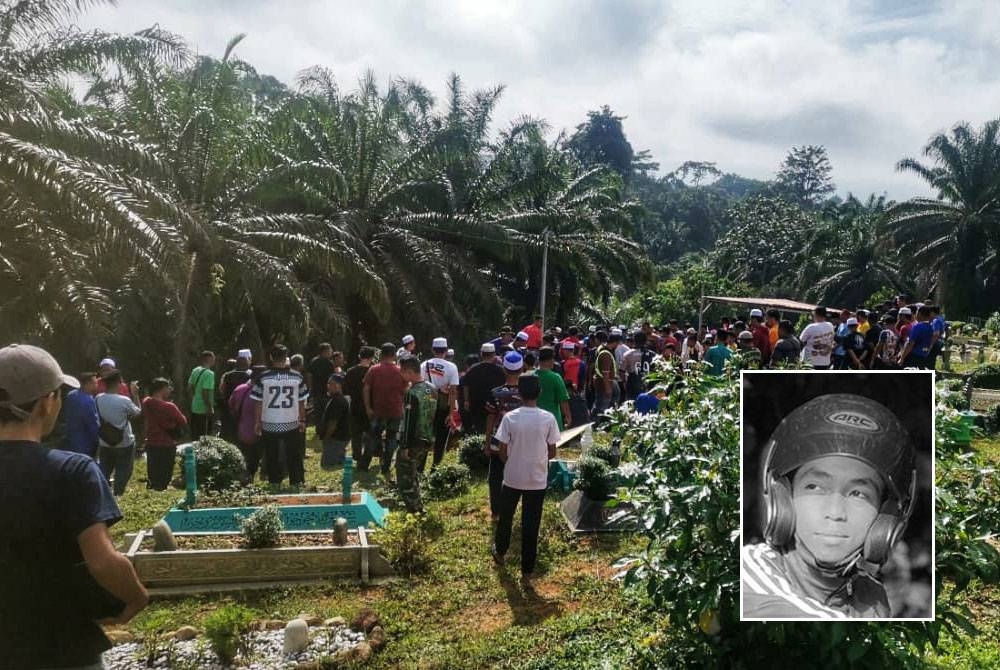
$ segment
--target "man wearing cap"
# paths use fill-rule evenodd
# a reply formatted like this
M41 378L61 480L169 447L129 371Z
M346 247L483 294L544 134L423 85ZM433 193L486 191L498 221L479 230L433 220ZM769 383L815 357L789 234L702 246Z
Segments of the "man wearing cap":
M913 320L912 311L910 307L905 306L898 309L898 315L899 318L896 329L899 340L899 345L900 349L904 348L910 335L910 332L913 326Z
M28 345L11 345L0 350L0 561L0 635L3 667L31 670L42 668L101 668L101 653L111 646L96 620L125 624L147 605L148 596L129 560L115 550L108 528L123 517L100 469L90 456L42 447L41 440L51 432L60 413L62 386L79 387L78 380L63 374L57 362L44 350Z
M917 320L910 330L909 335L898 358L899 364L903 367L914 367L920 369L927 369L927 362L933 342L933 327L930 322L931 314L929 307L924 305L917 309Z
M407 357L415 356L416 345L415 338L412 334L406 334L402 339L402 345L396 352L396 356L397 362Z
M336 370L336 365L333 360L334 354L333 346L328 342L322 342L319 346L317 355L311 359L306 369L307 374L304 375L309 390L313 411L312 418L319 434L320 421L326 404L328 379Z
M509 412L521 406L522 402L518 384L523 368L523 357L517 352L508 352L504 357L502 365L505 373L505 383L492 390L491 397L486 406L487 418L484 449L489 460L488 482L491 514L494 522L499 519L500 509L500 497L503 480L504 462L499 456L499 444L494 435L503 417Z
M570 414L573 426L581 426L589 422L589 411L585 393L587 374L586 364L578 354L579 344L567 339L560 346L560 352L563 359L562 364L562 375L569 397Z
M681 345L680 360L685 363L692 361L698 361L703 359L705 348L703 344L698 341L698 333L693 327L689 327L685 332L685 337Z
M882 328L873 353L873 358L872 365L873 369L898 369L897 360L896 356L898 352L898 337L894 329L895 319L891 314L886 314L882 320Z
M206 350L200 354L200 364L192 369L187 382L188 390L191 401L191 411L190 428L192 440L196 440L203 435L209 435L213 433L214 411L215 374L213 369L215 362L215 353Z
M446 338L438 337L431 342L434 357L424 362L422 366L423 378L434 386L438 392L438 405L434 423L435 439L432 469L438 465L443 458L449 434L448 418L451 413L458 410L458 392L460 381L457 366L446 358L448 347ZM426 465L422 461L419 465L421 473Z
M528 350L527 343L530 337L529 334L524 331L519 331L516 335L512 343L513 349L523 355Z
M420 486L419 465L425 461L434 439L434 419L437 409L437 389L429 382L424 380L419 361L414 357L409 357L400 361L400 371L404 379L410 386L404 398L404 414L400 424L396 460L396 480L398 494L409 513L420 513L424 511Z
M387 480L391 473L390 469L397 442L399 426L403 413L403 399L407 384L400 372L395 360L396 345L387 342L382 345L380 362L368 369L363 382L363 397L365 409L370 421L369 445L359 462L359 470L363 472L368 470L371 459L377 454L380 458L380 471Z
M737 349L735 353L740 364L740 369L761 369L763 361L761 351L755 346L754 337L750 331L744 330L737 337Z
M236 388L249 381L251 377L251 370L252 354L250 349L238 349L236 360L236 367L222 375L219 386L221 427L219 436L232 443L238 442L237 429L237 419L229 409L229 399Z
M85 372L79 376L80 387L71 391L67 394L63 404L63 443L61 448L90 456L96 458L99 442L98 434L100 422L94 398L97 393L97 373Z
M495 352L500 355L501 349L510 345L513 339L513 331L511 327L507 325L503 325L498 332L498 337L489 342L494 345Z
M487 416L486 405L490 398L492 390L504 383L505 377L503 370L496 363L496 351L495 346L491 341L481 345L480 356L480 361L470 367L461 381L461 388L463 411L471 433L482 433L485 429Z
M342 388L345 378L343 374L334 372L330 375L327 381L324 399L324 404L319 411L320 417L317 426L318 435L322 441L323 447L320 465L323 470L332 470L343 465L345 460L347 443L350 439L350 403L343 393Z
M103 358L99 364L97 386L97 393L105 393L107 390L104 380L105 375L113 371L117 370L116 362L110 358ZM122 380L118 393L125 396L129 396L129 386Z

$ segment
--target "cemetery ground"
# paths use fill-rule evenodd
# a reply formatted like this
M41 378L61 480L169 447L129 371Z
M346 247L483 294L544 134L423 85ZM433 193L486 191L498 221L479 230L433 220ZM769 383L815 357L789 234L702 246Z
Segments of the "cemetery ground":
M372 668L413 668L425 670L452 668L567 669L646 667L644 649L658 638L657 631L667 626L666 618L647 610L640 594L624 590L614 577L613 562L641 546L642 538L630 534L572 535L565 525L557 504L564 494L549 492L541 530L538 577L530 591L519 583L518 519L505 573L498 571L487 552L492 540L485 478L476 475L468 492L451 500L427 502L427 508L441 517L446 532L430 548L432 562L428 573L407 578L399 577L368 585L347 581L184 597L157 598L125 629L141 640L144 623L159 618L163 631L190 625L200 629L203 619L224 604L239 603L253 610L262 619L290 619L301 613L350 619L364 606L379 614L388 635L388 645L365 666ZM975 638L943 636L939 650L926 658L929 668L1000 668L1000 588L973 584L967 596L981 634ZM120 545L126 533L151 527L184 492L178 489L157 492L146 489L145 461L137 461L134 476L120 502L125 518L111 530ZM306 484L339 491L342 472L319 470L319 448L310 431ZM977 438L973 445L1000 468L1000 438ZM355 480L355 488L384 493L373 474L365 473ZM444 462L454 462L456 455L451 451Z

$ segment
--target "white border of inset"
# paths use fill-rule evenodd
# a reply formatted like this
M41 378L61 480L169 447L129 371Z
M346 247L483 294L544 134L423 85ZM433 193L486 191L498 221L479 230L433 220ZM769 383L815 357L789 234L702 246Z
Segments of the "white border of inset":
M934 621L936 617L936 470L936 373L931 370L906 369L900 370L829 370L790 369L786 370L741 370L739 379L740 387L740 410L739 414L740 432L739 461L740 493L739 498L740 564L739 609L741 622L759 622L763 621L786 622L865 622L891 622L902 621L925 622ZM744 422L743 418L744 406L744 375L772 375L774 374L861 375L874 374L878 375L885 374L892 375L909 374L930 376L931 442L931 594L931 613L929 618L888 617L884 618L775 618L743 617L744 573L742 551L744 544Z

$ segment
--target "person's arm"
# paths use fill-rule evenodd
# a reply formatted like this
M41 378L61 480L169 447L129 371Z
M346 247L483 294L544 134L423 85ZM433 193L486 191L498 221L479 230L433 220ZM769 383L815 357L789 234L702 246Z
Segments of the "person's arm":
M77 541L87 569L101 587L109 593L125 603L125 608L112 622L118 624L125 624L147 605L149 600L147 591L140 581L132 564L126 557L114 548L106 522L100 521L91 525L77 536Z
M484 453L488 456L490 451L490 446L494 428L496 421L496 414L490 403L487 406L487 415L485 427Z
M372 394L370 381L365 380L363 387L363 399L366 412L367 415L370 419L374 417L374 412L372 406Z
M906 344L900 354L898 355L897 360L900 364L907 358L912 351L914 347L914 343L912 338L907 338Z
M565 429L569 429L572 425L572 417L568 400L562 400L561 403L561 408L563 423Z
M508 444L502 441L499 446L499 457L502 462L506 463L508 459Z
M140 403L138 383L137 381L133 381L128 385L129 393L134 405L138 406Z
M548 426L547 436L546 440L547 446L547 452L548 460L551 460L557 456L557 444L560 437L558 426L553 417Z
M601 372L601 376L603 387L603 391L605 395L610 395L612 391L612 387L615 381L610 374L613 367L613 353L605 352L598 356L598 366ZM601 365L601 360L605 361L607 365Z
M254 399L254 427L255 435L260 436L262 433L262 400Z
M305 433L307 425L306 414L307 397L306 397L299 400L298 407L298 415L299 431Z

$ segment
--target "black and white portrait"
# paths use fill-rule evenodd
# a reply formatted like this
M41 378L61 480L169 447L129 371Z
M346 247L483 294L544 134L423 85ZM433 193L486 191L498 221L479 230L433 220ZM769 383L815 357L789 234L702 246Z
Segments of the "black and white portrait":
M817 619L932 620L934 584L933 489L933 373L924 371L861 372L765 371L742 373L741 426L741 620L813 620Z

